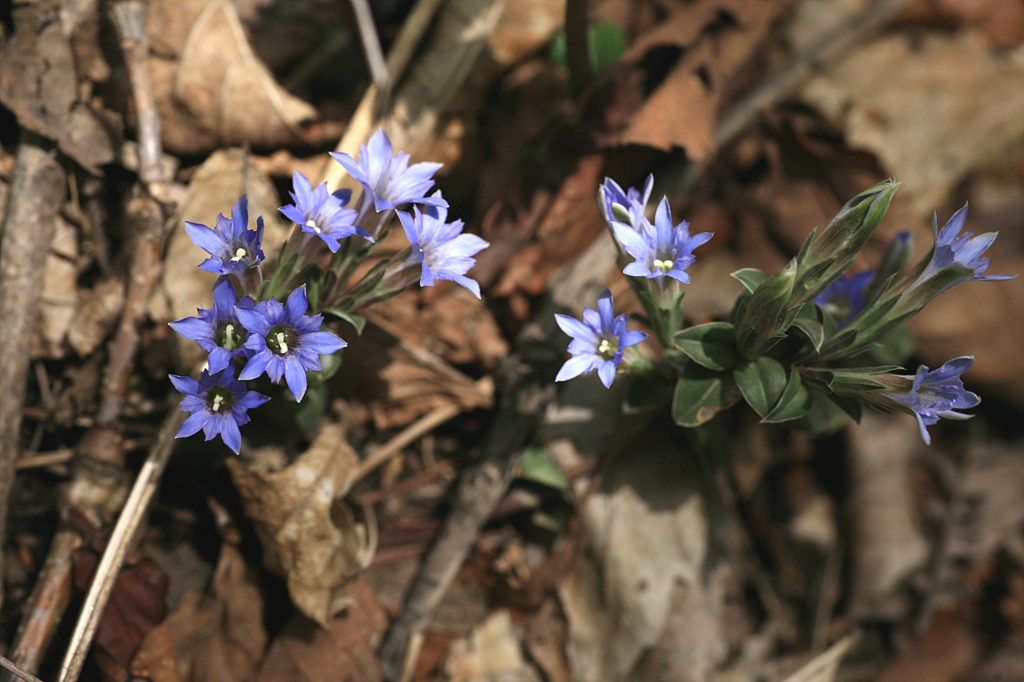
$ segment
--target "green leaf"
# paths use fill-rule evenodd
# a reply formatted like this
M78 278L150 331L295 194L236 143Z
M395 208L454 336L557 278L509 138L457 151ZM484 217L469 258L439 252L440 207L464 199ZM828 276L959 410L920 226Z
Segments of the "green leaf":
M822 323L815 319L804 317L800 317L794 321L793 326L804 334L810 340L816 351L820 351L825 339L825 329Z
M813 388L808 391L809 395L809 409L803 417L789 423L790 426L816 434L834 432L847 424L850 416L833 401L836 396L827 395ZM859 401L851 401L859 404Z
M828 396L831 401L844 412L859 424L861 420L863 412L863 402L854 398L832 394Z
M524 450L520 466L520 477L537 482L552 488L563 491L567 490L569 484L564 474L543 448L532 447Z
M344 310L336 308L326 308L321 310L322 313L331 315L346 322L356 330L357 334L361 336L363 330L366 324L366 320L363 316Z
M310 384L301 402L293 404L294 415L299 426L307 437L311 438L315 435L318 424L330 403L330 391L325 383Z
M779 423L801 418L806 415L810 407L810 398L807 388L803 386L800 371L792 370L782 396L778 403L763 420L769 423Z
M907 327L900 325L893 328L876 340L879 345L869 350L868 356L871 360L880 364L904 365L914 352L916 344L915 339Z
M718 412L731 406L736 403L735 385L731 377L725 373L714 372L694 364L689 364L676 385L673 398L672 415L676 423L685 427L694 427L709 421Z
M321 355L322 370L317 371L307 372L308 381L309 385L317 385L325 383L329 380L337 373L342 364L343 350L330 355Z
M628 45L627 37L615 22L602 21L589 25L588 30L588 49L591 67L594 77L600 76L621 57ZM565 67L567 63L567 54L566 37L563 30L554 36L549 52L549 59L558 66Z
M762 417L767 416L780 400L787 384L786 371L780 362L771 358L762 356L752 361L743 363L733 371L733 377L747 403Z
M629 414L658 408L670 402L673 396L673 385L655 376L642 376L633 376L628 388L623 411Z
M731 276L741 282L748 292L752 293L767 279L767 275L758 269L754 268L745 268L732 273Z
M732 324L725 322L712 322L691 327L675 334L672 340L676 347L696 363L708 369L722 371L732 369L739 360L735 337L735 329Z

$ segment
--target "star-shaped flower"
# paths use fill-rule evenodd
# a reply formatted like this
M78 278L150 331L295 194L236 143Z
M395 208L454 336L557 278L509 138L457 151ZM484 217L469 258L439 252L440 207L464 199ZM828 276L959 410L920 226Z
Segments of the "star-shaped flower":
M653 175L649 175L645 183L643 193L632 187L625 191L611 178L606 178L599 190L602 207L606 220L609 224L619 221L624 222L636 229L640 229L641 219L645 214L647 205L653 186ZM627 215L629 220L622 221ZM615 206L622 207L616 211Z
M674 226L667 198L663 198L658 206L653 226L646 217L640 216L640 230L619 221L612 222L612 230L626 252L637 260L624 267L623 273L630 276L651 278L670 277L682 283L689 283L690 277L685 270L694 263L695 257L692 252L695 248L707 242L713 235L707 231L690 237L689 223L684 221Z
M257 227L255 231L247 229L248 221L247 196L243 195L233 206L231 220L219 213L214 229L201 224L185 221L186 232L195 244L211 256L197 267L201 269L221 275L234 275L241 278L247 269L258 265L264 258L264 254L260 247L264 230L263 216L257 217Z
M331 152L331 156L345 168L351 176L363 185L368 195L372 197L376 211L380 212L403 204L412 203L447 207L447 203L437 195L429 199L426 194L434 184L433 174L444 165L440 163L425 162L409 165L410 155L400 151L394 155L390 138L379 128L371 138L368 145L361 145L358 162L344 152Z
M173 384L184 396L179 409L190 414L184 421L175 437L179 438L192 435L202 429L207 441L220 434L224 442L235 454L239 453L241 438L239 427L250 421L247 411L265 403L269 398L254 391L249 391L244 383L235 379L232 367L212 374L206 370L202 372L198 381L187 376L169 375Z
M927 366L920 366L909 390L898 390L888 391L884 395L916 416L922 438L926 444L930 444L930 436L926 427L937 423L940 418L960 420L968 419L972 417L953 410L976 407L980 402L980 398L975 394L965 390L960 376L972 366L974 360L973 356L963 356L949 361L935 371L929 371ZM908 381L911 377L899 377Z
M244 347L254 352L238 377L243 380L255 379L266 372L272 381L277 382L284 376L287 384L298 402L302 400L307 388L306 370L317 371L323 369L319 355L330 355L346 347L347 343L331 332L320 331L323 321L323 314L307 315L308 305L305 284L290 294L285 305L274 299L258 303L253 309L236 308L240 322L250 332Z
M303 232L317 235L327 244L332 253L339 249L341 239L356 235L373 242L370 234L353 222L359 216L357 211L346 207L351 192L347 190L339 190L333 193L327 192L327 183L322 183L314 189L308 179L296 170L293 174L293 187L295 191L290 193L295 204L285 206L278 209L288 218L300 226Z
M184 338L196 341L200 348L209 353L208 364L210 373L216 373L226 368L233 357L249 353L243 346L248 334L241 324L235 311L236 306L250 308L254 305L253 300L246 296L236 303L236 294L229 278L221 277L213 288L213 308L205 310L199 308L197 317L191 317L169 323L172 328Z
M642 342L649 336L645 332L638 330L627 330L628 318L624 313L614 317L614 305L610 290L606 289L599 298L597 311L588 308L584 309L582 322L568 315L556 314L555 318L559 327L573 339L567 348L572 357L562 367L556 377L556 381L564 381L597 369L600 380L608 388L614 379L617 365L622 361L624 349Z
M473 256L490 244L476 235L462 233L463 221L459 220L446 224L447 207L437 205L422 213L418 207L414 207L414 216L399 210L398 215L412 247L411 262L421 264L420 286L432 286L436 279L454 281L463 286L480 298L480 284L464 275L476 264ZM436 192L432 198L441 200L441 192Z
M937 215L933 215L933 232L935 236L935 247L930 261L914 286L927 281L945 269L955 265L963 266L973 269L973 274L968 277L943 283L941 291L958 283L968 281L1002 281L1012 279L1017 275L984 275L990 265L991 259L980 255L989 248L998 236L998 232L991 232L976 236L970 231L959 234L967 219L968 206L966 205L955 213L941 230L938 229Z

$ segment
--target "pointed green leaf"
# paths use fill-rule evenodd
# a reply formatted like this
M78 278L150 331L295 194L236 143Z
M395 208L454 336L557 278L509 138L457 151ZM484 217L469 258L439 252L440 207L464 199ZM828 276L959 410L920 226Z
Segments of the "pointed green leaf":
M811 319L806 317L800 317L793 323L793 327L801 331L810 340L816 351L820 351L822 345L825 339L825 330L821 322L815 319Z
M677 383L673 399L672 414L676 423L685 427L695 427L708 421L718 412L729 407L735 403L736 399L734 382L728 374L710 371L695 364L690 363Z
M752 293L768 278L763 272L755 268L745 268L732 273L731 276L741 282L748 292Z
M764 422L778 423L801 418L810 410L810 398L807 388L803 386L800 372L792 370L782 396L774 409L764 418Z
M366 319L361 315L337 308L326 308L321 310L322 313L329 314L346 322L356 330L357 334L361 336L363 330L366 324Z
M787 383L786 372L781 363L771 358L762 356L752 361L741 364L733 372L733 377L747 403L762 417L768 415L781 398Z
M833 401L835 396L827 395L811 387L808 391L809 395L809 408L805 416L788 424L792 427L798 428L815 434L833 432L845 425L849 419L848 414ZM859 401L852 401L857 403L859 406Z
M732 324L725 322L713 322L688 328L675 334L673 340L675 346L695 362L708 369L720 371L728 370L734 367L739 359L735 338L735 330Z
M525 450L521 459L520 468L520 477L537 482L557 490L566 490L568 486L567 479L562 471L543 448L532 447Z

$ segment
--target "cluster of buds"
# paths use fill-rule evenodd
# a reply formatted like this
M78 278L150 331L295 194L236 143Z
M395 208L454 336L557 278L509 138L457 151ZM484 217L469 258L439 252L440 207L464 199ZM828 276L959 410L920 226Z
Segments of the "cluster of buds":
M351 191L329 192L325 182L315 188L300 172L293 173L293 203L279 209L295 226L268 274L264 275L263 217L257 218L255 231L249 229L247 198L243 196L234 204L230 219L220 214L213 228L188 221L184 227L195 245L210 255L198 268L220 275L213 287L213 308L198 310L198 316L169 323L180 336L195 341L209 356L198 380L172 374L171 381L185 395L180 409L189 413L177 435L182 438L203 430L207 441L218 435L237 455L241 441L239 426L249 422L248 411L270 400L245 384L266 374L273 383L284 381L297 402L302 400L308 388L307 372L324 370L321 356L331 356L348 345L324 325L324 312L347 321L359 331L364 323L359 311L372 304L392 297L414 282L427 287L439 280L455 281L480 298L479 284L465 275L475 264L474 256L489 245L481 237L462 233L463 221L447 222L447 203L438 191L428 196L441 163L409 163L409 154L395 152L386 134L379 129L361 149L358 160L344 153L331 154L363 187L360 199L350 209ZM379 263L355 283L348 281L385 235L396 213L411 245L389 259ZM412 213L398 209L412 204Z
M889 244L878 268L850 274L848 270L883 218L899 185L891 181L882 182L850 200L821 232L812 232L796 257L771 277L753 268L732 273L745 286L728 320L686 327L683 314L681 285L691 281L686 269L694 262L693 250L711 239L711 233L690 234L687 221L674 225L666 198L657 205L653 224L646 216L654 179L649 177L642 192L632 187L627 191L608 178L599 190L599 203L619 250L623 269L646 311L646 322L667 350L662 360L650 361L633 348L631 357L622 352L648 338L641 330L628 331L626 315L615 316L609 291L599 299L599 313L586 308L582 322L561 314L557 324L572 337L570 355L556 380L564 380L597 369L604 386L610 386L620 365L639 374L630 394L659 393L651 383L667 375L675 378L672 413L679 425L695 427L742 399L767 423L785 422L814 432L832 427L849 416L859 420L864 404L886 411L900 410L916 415L924 441L931 442L926 428L942 418L963 419L969 416L954 410L977 406L980 398L964 389L960 376L973 364L973 357L955 358L933 372L922 365L914 375L903 374L902 366L870 363L905 361L910 353L897 328L938 294L963 281L1004 281L1016 275L986 275L991 259L982 256L998 235L963 232L968 207L956 212L941 230L933 219L934 246L922 260L908 268L912 245L911 234L902 231Z

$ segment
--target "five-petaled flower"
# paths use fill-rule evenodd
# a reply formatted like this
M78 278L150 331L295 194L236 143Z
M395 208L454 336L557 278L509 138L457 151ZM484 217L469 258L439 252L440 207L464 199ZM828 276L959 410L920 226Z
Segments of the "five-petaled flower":
M249 354L243 345L247 337L247 332L241 324L235 311L236 307L251 308L254 304L252 299L246 296L236 303L236 294L229 278L221 277L213 288L213 307L209 309L198 309L198 317L191 317L169 323L172 328L184 338L196 341L200 348L209 353L208 360L209 371L213 374L224 369L235 356Z
M233 206L231 220L219 213L214 229L201 224L185 221L186 232L195 244L211 256L197 267L201 269L221 275L234 275L241 278L247 269L258 265L264 258L264 254L260 247L264 230L263 216L257 217L257 230L247 230L248 219L247 195L243 195Z
M434 184L433 175L444 164L429 162L423 162L409 165L410 155L400 151L394 155L392 143L382 129L378 129L370 139L368 145L361 145L358 162L348 154L341 152L331 152L331 156L343 166L353 178L362 184L378 212L394 208L402 204L413 203L440 206L448 205L439 195L429 198L425 195Z
M173 385L185 396L180 405L180 410L191 414L184 421L177 434L177 438L193 435L202 429L207 441L219 434L230 449L238 455L241 442L239 427L250 421L247 411L265 403L269 398L254 391L249 391L244 383L235 379L232 367L212 374L204 369L198 381L187 376L169 375Z
M959 234L967 219L968 206L966 205L953 215L942 229L938 229L937 215L933 215L933 233L935 233L935 248L924 272L918 278L915 287L934 277L943 270L955 265L972 269L973 273L962 278L942 283L941 291L961 282L970 281L1002 281L1012 279L1017 275L984 275L990 265L991 258L981 256L997 238L999 232L992 232L974 236L973 232L967 231L963 235Z
M638 330L627 330L628 318L624 313L614 317L614 305L610 290L606 289L598 299L598 310L584 309L582 322L568 315L556 314L555 318L559 327L573 339L567 348L572 357L562 367L556 377L556 381L564 381L597 369L599 378L606 387L610 387L615 375L617 366L622 360L624 349L642 342L649 336L645 332Z
M288 387L300 402L307 389L306 370L317 371L323 369L319 355L330 355L346 347L347 343L331 332L320 331L323 320L322 314L306 315L308 304L305 284L290 294L285 305L274 299L258 303L251 309L236 308L238 318L250 334L244 346L254 353L238 377L243 380L255 379L266 372L272 381L277 382L284 376Z
M432 286L437 279L455 281L480 298L480 284L464 275L476 264L473 256L490 244L476 235L462 233L463 221L459 220L446 224L447 208L443 206L427 207L426 213L414 206L414 216L399 210L398 215L412 247L412 253L408 260L411 265L421 265L420 286ZM441 192L436 192L432 198L441 200Z
M682 283L689 283L690 277L685 270L696 261L692 251L709 240L713 235L707 231L690 237L689 223L684 221L674 226L667 198L663 198L658 206L653 226L646 217L640 216L640 230L616 220L611 226L615 236L627 253L637 260L623 268L623 273L630 276L652 278L670 277Z
M625 191L611 178L606 178L599 190L602 206L606 221L610 224L617 221L625 222L639 231L641 224L641 218L645 215L646 209L653 187L653 175L649 175L645 183L643 193L632 187ZM616 211L615 206L622 207ZM622 220L628 217L627 221Z
M926 427L937 423L940 418L959 420L969 419L972 415L962 414L953 410L976 407L980 402L980 398L975 394L965 390L960 376L972 366L974 360L973 356L963 356L946 362L943 366L931 372L925 365L920 366L909 388L904 387L900 390L891 390L884 393L887 398L916 416L922 437L926 444L930 444L930 436ZM909 381L910 377L894 377L905 381Z
M293 174L293 184L294 192L290 192L294 204L285 206L278 209L288 218L300 226L303 232L316 235L324 241L332 252L337 252L340 246L340 240L355 235L370 241L374 240L368 232L354 223L358 215L357 211L346 207L351 192L347 190L338 190L333 193L328 193L326 181L313 189L308 179L296 170Z

